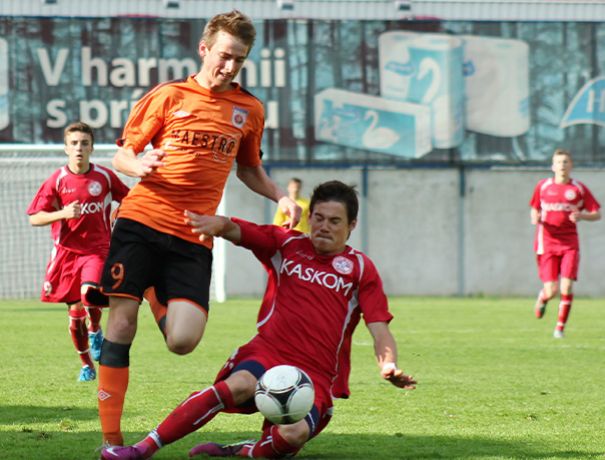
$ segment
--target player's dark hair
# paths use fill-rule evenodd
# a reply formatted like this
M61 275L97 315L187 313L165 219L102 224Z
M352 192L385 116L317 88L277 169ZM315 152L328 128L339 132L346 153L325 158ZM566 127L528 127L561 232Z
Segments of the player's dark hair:
M83 122L80 121L69 124L64 130L64 143L68 134L75 132L81 132L87 134L91 137L91 144L94 145L94 134L92 128L87 124Z
M291 177L289 180L289 182L293 182L299 184L297 185L302 185L302 180L300 178L296 177Z
M358 213L359 205L357 194L354 186L350 186L336 180L325 182L315 187L310 202L310 214L312 214L315 204L323 202L336 201L345 205L347 212L348 223L355 221Z
M219 31L223 31L237 38L249 47L248 51L253 47L256 35L256 30L250 18L237 10L230 11L232 12L219 14L210 19L206 25L201 39L205 42L208 48L212 47L216 40L216 36Z

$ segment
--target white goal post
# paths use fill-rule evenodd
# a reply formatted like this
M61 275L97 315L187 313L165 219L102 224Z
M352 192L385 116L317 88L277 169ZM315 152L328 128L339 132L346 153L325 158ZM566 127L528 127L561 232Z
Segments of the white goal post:
M46 267L52 246L49 227L32 227L29 223L26 213L27 208L43 181L50 176L52 172L66 163L67 158L63 152L63 144L0 144L0 221L3 237L0 241L0 299L35 298L39 296ZM216 238L213 253L213 269L211 287L211 300L221 302L226 301L225 284L225 240ZM117 147L111 144L96 144L90 161L111 168L111 160ZM118 173L119 177L129 186L133 186L138 180ZM225 195L217 212L224 213Z

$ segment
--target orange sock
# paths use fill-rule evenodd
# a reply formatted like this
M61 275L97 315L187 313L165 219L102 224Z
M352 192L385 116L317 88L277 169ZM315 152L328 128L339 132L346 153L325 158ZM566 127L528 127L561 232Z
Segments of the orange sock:
M103 365L99 365L99 372L98 403L99 414L103 436L103 442L119 446L123 445L123 437L121 431L120 425L126 391L128 386L129 374L129 367L110 367Z
M157 324L165 338L166 336L165 330L165 326L167 311L167 306L163 305L157 298L155 292L155 288L152 287L147 289L144 293L144 297L149 302L150 308Z

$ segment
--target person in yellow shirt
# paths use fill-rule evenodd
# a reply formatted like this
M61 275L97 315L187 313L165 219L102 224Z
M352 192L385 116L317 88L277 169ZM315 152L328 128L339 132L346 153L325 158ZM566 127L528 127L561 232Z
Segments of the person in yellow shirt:
M296 177L292 177L289 181L287 186L287 190L289 198L294 201L302 210L300 222L293 228L304 233L309 233L309 225L308 221L309 209L309 199L305 197L301 196L302 184L302 180ZM288 223L290 219L288 215L286 214L278 207L274 216L273 224L279 226L283 226Z

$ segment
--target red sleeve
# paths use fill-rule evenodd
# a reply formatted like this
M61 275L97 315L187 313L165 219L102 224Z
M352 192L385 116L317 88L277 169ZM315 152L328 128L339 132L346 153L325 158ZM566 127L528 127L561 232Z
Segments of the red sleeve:
M59 210L59 198L56 188L55 190L56 174L54 174L42 184L27 209L27 215L33 215L41 211L52 212Z
M246 248L252 250L255 255L261 262L266 263L276 253L288 236L288 230L274 225L258 225L251 222L233 217L231 220L240 226L241 234L241 239L238 245Z
M389 323L394 316L388 311L388 300L383 288L382 281L378 272L375 266L369 258L363 255L364 263L364 268L359 287L359 302L365 323L380 322L385 322Z
M586 211L591 212L598 211L601 207L599 202L595 198L590 191L582 182L582 186L584 190L584 195L583 199L584 203L583 207Z
M110 170L111 187L112 197L113 201L121 202L123 198L127 195L129 191L129 187L124 184L114 172Z

